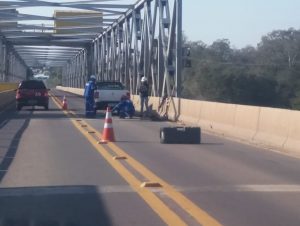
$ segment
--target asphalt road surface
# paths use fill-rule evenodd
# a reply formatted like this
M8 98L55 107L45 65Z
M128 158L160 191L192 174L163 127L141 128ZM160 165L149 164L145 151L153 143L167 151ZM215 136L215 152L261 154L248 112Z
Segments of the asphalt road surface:
M105 112L99 111L95 119L84 119L84 101L82 97L56 90L51 90L52 95L49 112L37 107L25 107L18 113L13 106L0 113L0 226L94 226L98 225L113 226L193 225L264 226L300 226L300 163L299 159L203 133L201 145L189 145L159 144L159 129L163 126L173 126L172 123L146 120L113 118L113 126L116 139L116 143L98 144L104 124ZM67 98L69 111L62 111L58 103L65 94ZM145 182L149 187L140 186Z

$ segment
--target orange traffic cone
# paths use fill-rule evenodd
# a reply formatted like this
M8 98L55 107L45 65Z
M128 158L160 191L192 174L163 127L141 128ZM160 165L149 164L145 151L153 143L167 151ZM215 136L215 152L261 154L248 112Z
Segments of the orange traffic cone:
M108 107L106 112L106 116L105 120L104 129L102 135L102 142L115 142L115 138L113 129L112 120L112 113L110 108Z
M63 110L67 110L68 108L68 106L66 96L64 96L62 104L62 108Z

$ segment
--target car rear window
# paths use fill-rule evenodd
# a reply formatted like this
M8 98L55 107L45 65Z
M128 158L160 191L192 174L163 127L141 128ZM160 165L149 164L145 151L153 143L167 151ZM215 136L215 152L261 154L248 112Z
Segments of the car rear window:
M24 81L20 83L19 88L22 89L46 89L46 88L43 82L41 81L29 80L31 81Z
M119 82L97 82L99 83L95 83L97 84L97 88L101 90L123 90L124 88L124 86Z

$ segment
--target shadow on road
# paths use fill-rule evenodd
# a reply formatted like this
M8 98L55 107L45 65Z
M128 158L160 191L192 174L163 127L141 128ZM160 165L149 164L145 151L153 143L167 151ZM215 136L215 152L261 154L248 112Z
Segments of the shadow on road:
M13 103L9 108L0 114L0 182L1 182L13 161L19 147L19 144L23 135L32 119L37 119L56 120L62 118L67 118L67 116L62 113L59 109L54 109L49 112L41 109L37 110L33 107L34 108L28 108L18 112L15 110L15 106Z
M2 111L4 109L1 109L2 112L0 114L0 129L1 129L9 122L9 118L6 116L13 114L15 107L15 102L11 103L10 105L6 106L6 110Z
M0 225L3 226L97 226L111 226L112 224L106 208L99 193L97 192L97 188L93 186L56 186L54 187L32 187L10 188L4 188L0 189Z
M22 122L18 122L16 126L10 126L12 127L9 131L9 132L14 134L12 136L7 138L5 142L9 141L10 142L7 148L4 147L0 153L1 154L0 165L0 183L9 168L9 167L13 161L16 153L17 152L20 140L24 132L28 126L29 125L30 117L32 114L31 112L30 114L26 116L26 117ZM3 127L13 118L9 117L5 120L6 124L1 127ZM9 110L8 113L10 113L14 114L13 110ZM6 130L0 132L6 133L5 131Z
M10 188L0 188L0 226L97 226L111 226L112 224L106 208L103 202L100 194L95 186L57 186L53 187L32 187ZM52 109L48 112L42 109L28 108L24 108L21 112L16 112L14 104L8 109L0 115L0 184L13 162L19 148L22 137L26 131L32 119L46 119L46 120L66 118L67 116L62 113L60 109Z

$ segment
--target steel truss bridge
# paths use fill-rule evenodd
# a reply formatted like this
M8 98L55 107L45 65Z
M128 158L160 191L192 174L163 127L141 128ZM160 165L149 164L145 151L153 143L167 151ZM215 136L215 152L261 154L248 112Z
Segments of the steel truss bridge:
M32 73L31 68L39 66L52 67L62 67L63 86L82 88L90 75L95 74L98 80L117 80L125 84L132 94L136 94L142 76L146 76L150 82L152 92L152 96L180 96L182 61L182 0L141 0L132 4L120 4L121 1L95 0L75 0L71 1L47 0L13 0L0 2L0 81L5 82L24 79ZM26 12L26 8L30 8L45 7L52 10L61 9L87 11L93 13L89 14L57 17L46 15L39 15ZM65 23L69 26L59 27L54 25L58 23ZM85 21L83 27L79 22Z

